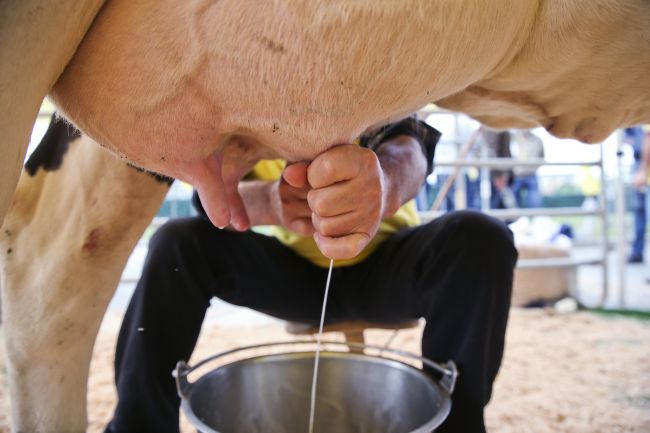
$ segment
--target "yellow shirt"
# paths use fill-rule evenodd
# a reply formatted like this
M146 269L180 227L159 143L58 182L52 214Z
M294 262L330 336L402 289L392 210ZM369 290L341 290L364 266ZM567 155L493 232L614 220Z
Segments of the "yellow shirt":
M352 259L335 261L335 266L349 266L362 261L370 255L382 241L386 240L390 235L403 228L417 226L420 222L414 199L405 204L392 216L384 219L381 223L377 233L361 253ZM316 265L325 268L329 266L330 259L322 254L313 238L299 235L281 226L273 226L269 234L275 237L299 255L309 260ZM265 160L258 163L251 172L249 178L260 180L277 180L281 175L285 165L284 160Z

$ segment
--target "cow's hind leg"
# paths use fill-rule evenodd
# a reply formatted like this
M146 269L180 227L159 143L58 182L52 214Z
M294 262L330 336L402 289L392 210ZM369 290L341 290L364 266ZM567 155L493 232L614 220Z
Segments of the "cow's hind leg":
M38 147L43 153L32 167L28 164L20 179L17 193L0 233L2 268L3 314L13 429L19 432L84 432L86 428L86 389L92 348L102 318L129 254L161 203L168 185L134 169L102 149L86 137L80 137L61 148L62 142L55 140L52 148Z

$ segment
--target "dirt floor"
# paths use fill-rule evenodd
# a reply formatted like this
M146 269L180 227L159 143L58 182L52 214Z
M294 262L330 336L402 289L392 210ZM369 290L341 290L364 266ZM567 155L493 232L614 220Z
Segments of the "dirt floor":
M650 433L650 322L580 313L564 316L539 310L531 311L513 310L508 332L505 358L486 417L489 431L503 433L626 433ZM112 374L112 362L115 340L120 318L116 315L108 315L104 322L94 352L89 389L89 433L101 432L112 411L115 400ZM281 325L260 328L226 328L209 325L204 328L194 359L198 360L225 349L249 344L288 339ZM0 362L0 433L9 433L6 374L3 358ZM393 346L417 352L421 330L401 331ZM369 343L381 344L389 334L380 330L369 334ZM183 432L193 431L184 419Z

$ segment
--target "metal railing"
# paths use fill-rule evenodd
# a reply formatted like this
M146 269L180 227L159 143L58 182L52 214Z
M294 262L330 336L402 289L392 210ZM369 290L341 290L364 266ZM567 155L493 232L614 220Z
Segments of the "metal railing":
M552 217L565 216L583 216L600 218L602 222L602 233L598 244L600 251L597 257L569 258L520 259L517 264L517 268L524 269L557 268L575 268L582 265L599 265L602 269L602 289L599 306L603 305L609 294L609 271L607 257L610 247L608 231L609 219L607 209L603 146L600 145L599 159L592 161L562 161L554 162L539 158L520 161L513 158L498 158L486 157L486 152L481 152L481 158L469 158L435 162L435 167L454 167L459 170L472 167L481 169L482 182L489 182L489 169L510 169L518 167L565 166L590 166L599 168L601 185L598 206L594 209L586 209L574 207L544 208L490 209L486 198L483 193L487 189L481 186L482 205L480 211L499 219L508 220L523 217L548 216ZM440 211L421 211L420 215L423 222L428 222L444 213ZM458 113L450 113L433 106L422 110L420 114L443 114L447 113L458 117ZM456 190L465 191L465 176L456 176ZM454 140L459 148L463 144L458 140Z

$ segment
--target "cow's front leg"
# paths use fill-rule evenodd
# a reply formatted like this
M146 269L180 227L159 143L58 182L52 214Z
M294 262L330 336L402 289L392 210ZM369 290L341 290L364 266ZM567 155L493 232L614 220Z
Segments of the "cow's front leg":
M129 254L161 203L168 186L128 166L83 136L71 142L61 164L37 164L31 175L26 169L20 179L17 194L0 233L2 265L3 314L13 429L18 432L84 432L86 428L86 389L92 349L100 323ZM43 159L56 158L57 152L43 152Z

